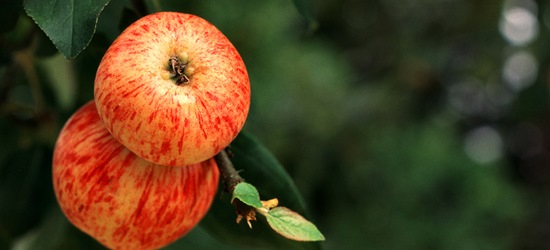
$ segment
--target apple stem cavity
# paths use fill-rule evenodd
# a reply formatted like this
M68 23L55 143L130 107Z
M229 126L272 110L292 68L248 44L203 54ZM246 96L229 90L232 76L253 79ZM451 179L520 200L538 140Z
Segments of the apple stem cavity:
M185 84L189 82L189 78L188 77L184 72L187 66L188 66L188 61L187 63L183 63L177 56L171 56L169 60L170 73L170 77L174 79L175 79L177 85L180 85Z

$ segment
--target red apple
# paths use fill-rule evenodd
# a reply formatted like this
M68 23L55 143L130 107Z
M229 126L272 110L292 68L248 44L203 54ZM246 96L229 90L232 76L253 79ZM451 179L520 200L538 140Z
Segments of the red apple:
M183 167L172 167L153 164L138 157L112 137L101 122L93 102L89 102L72 116L65 125L58 138L55 148L53 160L53 176L54 190L58 201L67 218L78 228L90 235L107 247L117 249L146 249L159 248L174 241L192 229L206 213L209 208L217 190L219 174L215 161L211 159L200 163Z
M243 127L250 105L250 87L248 75L242 59L233 45L217 28L202 18L189 14L170 12L160 12L143 17L129 26L113 43L105 54L98 68L95 81L95 99L98 111L106 127L116 139L140 157L158 164L176 166L198 163L210 158L229 145Z

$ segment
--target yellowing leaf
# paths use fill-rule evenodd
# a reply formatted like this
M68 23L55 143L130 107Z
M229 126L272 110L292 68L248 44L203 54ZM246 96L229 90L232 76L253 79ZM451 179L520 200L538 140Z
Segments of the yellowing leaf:
M270 209L266 217L269 225L271 226L271 228L281 235L287 238L297 241L321 241L325 240L323 234L319 231L315 225L297 213L285 207L277 207Z

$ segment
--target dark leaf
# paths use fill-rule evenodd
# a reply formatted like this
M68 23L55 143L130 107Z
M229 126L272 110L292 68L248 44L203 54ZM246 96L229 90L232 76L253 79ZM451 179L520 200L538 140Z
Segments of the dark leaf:
M241 171L240 174L245 180L255 186L259 193L261 198L265 200L278 197L280 205L288 207L302 214L306 213L305 204L300 194L293 181L286 170L280 164L270 151L262 145L254 138L245 131L242 131L239 135L231 144L230 149L235 156L231 159L237 171Z
M304 203L292 180L286 171L278 162L270 152L253 138L245 132L241 132L232 144L230 148L234 156L231 160L244 179L255 186L264 201L275 197L279 199L278 203L302 214L306 214ZM246 223L235 224L236 215L235 208L230 202L231 197L224 193L220 199L215 199L210 211L201 223L201 227L218 240L235 246L248 247L259 247L293 249L321 249L319 242L298 242L287 239L279 235L270 228L263 216L258 216L258 221L252 221L253 228L251 230ZM223 192L221 187L219 193Z
M87 1L65 0L28 0L24 2L24 7L27 13L47 35L52 41L63 55L68 58L74 58L89 44L94 34L99 14L110 0Z

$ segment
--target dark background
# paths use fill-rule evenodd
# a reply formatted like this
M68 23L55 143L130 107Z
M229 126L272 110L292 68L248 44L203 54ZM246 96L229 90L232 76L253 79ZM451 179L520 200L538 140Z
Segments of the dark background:
M299 13L303 1L226 1L168 1L161 4L163 9L197 14L215 24L237 47L248 68L252 86L252 107L245 128L274 153L295 182L307 205L310 218L328 238L322 245L328 249L550 249L550 116L548 91L550 52L550 5L547 1L447 0L310 0L309 5L310 16ZM51 183L51 155L57 134L66 120L80 105L92 99L95 70L106 48L125 25L124 6L135 6L126 1L113 1L102 12L92 44L74 60L65 60L21 8L15 29L0 35L0 248L26 248L55 249L75 247L98 248L97 243L68 225L56 204ZM214 243L205 242L194 246L207 248ZM145 1L151 9L159 1Z

